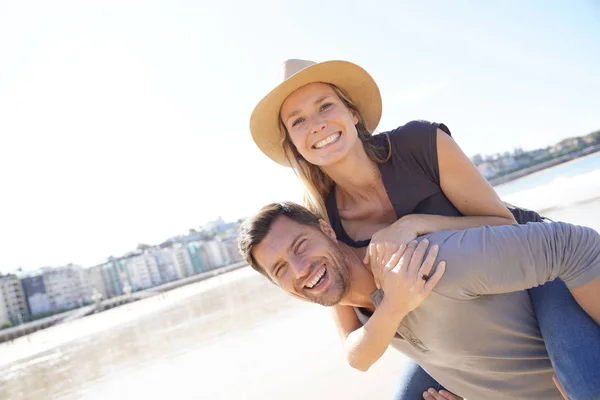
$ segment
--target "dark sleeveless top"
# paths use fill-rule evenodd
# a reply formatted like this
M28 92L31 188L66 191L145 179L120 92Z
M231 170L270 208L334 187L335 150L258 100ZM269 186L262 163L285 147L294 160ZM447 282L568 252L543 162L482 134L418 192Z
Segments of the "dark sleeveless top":
M425 214L447 216L463 216L441 190L437 151L437 128L451 135L449 129L443 124L434 123L420 120L410 122L392 131L381 133L389 135L391 146L391 157L386 163L378 164L387 194L398 218L410 214ZM371 240L354 241L344 230L337 205L335 190L333 187L326 201L326 208L331 225L336 233L338 239L352 247L366 247ZM543 220L540 215L532 211L515 207L509 204L505 203L514 216L518 223L539 222Z

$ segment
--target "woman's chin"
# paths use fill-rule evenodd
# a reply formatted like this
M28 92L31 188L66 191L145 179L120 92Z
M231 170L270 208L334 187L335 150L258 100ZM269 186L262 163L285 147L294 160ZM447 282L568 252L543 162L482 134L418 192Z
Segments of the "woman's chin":
M315 152L311 154L309 158L305 158L308 162L312 164L317 166L324 167L330 166L340 162L348 155L347 149L331 149L330 151L324 152Z

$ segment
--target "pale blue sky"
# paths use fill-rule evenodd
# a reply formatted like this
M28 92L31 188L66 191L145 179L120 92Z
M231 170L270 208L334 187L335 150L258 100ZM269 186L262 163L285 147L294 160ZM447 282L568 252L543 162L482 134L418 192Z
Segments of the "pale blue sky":
M254 105L276 82L278 66L286 58L343 59L363 65L379 83L384 101L384 115L378 130L388 130L415 118L447 123L466 154L503 152L518 146L531 148L549 145L564 137L585 134L600 127L600 7L596 1L383 1L255 1L249 2L118 1L88 2L4 1L0 3L0 158L2 193L0 204L1 271L74 262L89 265L131 249L139 242L155 243L219 216L231 219L242 217L269 201L299 198L299 186L291 172L271 162L256 149L248 132L248 117Z

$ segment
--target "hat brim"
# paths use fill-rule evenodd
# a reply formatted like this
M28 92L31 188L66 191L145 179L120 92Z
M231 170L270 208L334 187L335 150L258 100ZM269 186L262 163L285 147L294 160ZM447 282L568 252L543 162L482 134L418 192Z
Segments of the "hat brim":
M274 161L285 166L290 166L282 146L283 138L279 123L279 115L282 104L287 97L297 89L307 84L317 82L330 83L344 90L352 100L364 117L369 132L373 132L379 123L382 112L382 102L379 89L373 78L361 66L345 61L336 60L319 63L303 69L290 77L265 96L255 107L250 118L250 129L253 139L262 152Z

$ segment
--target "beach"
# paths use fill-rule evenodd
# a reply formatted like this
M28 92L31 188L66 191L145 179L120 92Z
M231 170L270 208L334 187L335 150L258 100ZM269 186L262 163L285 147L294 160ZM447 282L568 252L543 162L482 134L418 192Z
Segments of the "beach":
M70 399L325 399L391 398L405 359L392 348L365 374L348 367L328 309L316 305L300 302L283 292L247 266L235 271L173 290L169 292L44 330L0 345L0 398L13 400ZM600 154L595 154L496 187L502 199L515 205L537 210L549 218L589 226L600 231Z

